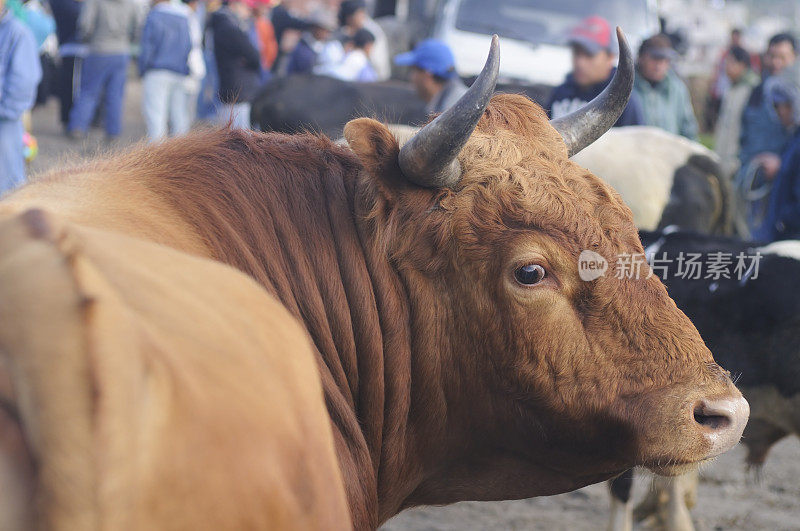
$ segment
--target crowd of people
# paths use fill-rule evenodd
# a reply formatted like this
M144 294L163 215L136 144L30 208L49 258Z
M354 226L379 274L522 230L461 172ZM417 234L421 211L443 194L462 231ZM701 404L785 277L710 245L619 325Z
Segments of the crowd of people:
M142 83L142 111L148 138L154 141L169 135L185 134L196 119L216 120L237 127L251 127L250 102L264 84L274 77L292 74L321 74L349 81L369 82L387 79L391 73L387 39L379 25L369 17L364 0L344 0L319 4L315 10L302 16L295 14L291 0L154 0L147 6L140 0L0 0L0 55L7 64L0 65L0 77L5 84L0 100L4 120L0 125L3 172L0 192L14 187L24 180L24 162L22 156L23 115L36 100L37 91L48 90L58 97L64 134L73 139L85 139L91 126L102 122L108 142L122 134L126 83L134 55ZM42 71L44 64L58 65Z
M758 168L773 185L763 220L753 220L749 228L754 238L767 241L800 237L800 67L796 39L788 33L779 33L770 39L763 57L744 48L741 28L731 31L731 40L721 57L711 84L709 125L713 128L713 148L719 156L723 174L737 182L742 181L742 174ZM673 63L678 57L671 36L661 33L644 40L638 50L634 90L628 106L615 126L650 125L698 141L699 128L688 87L676 72ZM572 71L562 85L555 88L546 107L555 119L584 105L600 93L609 83L614 74L618 49L610 24L600 17L593 16L586 19L570 33L569 43L572 48Z
M714 149L720 157L723 171L736 182L746 182L745 175L758 169L772 186L763 219L751 219L749 228L754 238L767 241L800 238L800 68L798 58L798 43L790 33L780 33L772 36L762 57L744 48L741 29L733 29L730 43L720 59L710 96L712 109L719 108L714 129Z
M673 47L672 40L666 34L657 34L643 41L638 51L634 89L627 107L615 126L651 125L696 141L698 135L698 125L687 86L679 77L672 66L678 55ZM616 38L608 21L598 16L590 16L570 32L568 42L572 50L572 70L563 84L555 88L546 107L553 118L558 118L580 108L598 95L610 82L616 70L616 63L619 51Z
M24 181L25 167L22 154L23 116L35 101L44 102L48 91L58 98L64 134L74 140L86 139L92 126L102 125L107 141L112 142L122 134L125 94L133 57L142 83L142 112L149 140L186 133L196 119L212 120L242 128L251 127L250 106L255 95L272 77L303 74L325 75L346 81L369 82L386 80L392 72L386 36L381 28L368 14L364 0L335 0L317 3L316 8L301 14L291 0L156 0L145 7L141 0L0 0L3 46L10 51L0 73L9 85L2 94L2 105L10 117L0 125L3 171L0 193L15 187ZM431 40L397 59L397 63L411 67L413 81L432 112L441 112L467 90L455 71L453 55L443 43Z
M379 25L370 18L364 0L328 0L301 14L289 0L155 0L145 9L138 0L0 0L0 50L4 51L0 68L0 143L3 178L0 193L23 182L25 168L20 149L24 113L50 86L60 102L60 118L65 134L74 139L85 138L91 125L102 121L109 141L122 132L125 89L133 54L142 80L142 113L149 140L186 133L196 119L209 119L243 128L251 127L250 104L263 85L276 76L303 74L325 75L348 81L369 82L387 79L391 73L387 39ZM800 237L800 137L797 133L800 113L797 43L789 33L774 35L763 56L745 49L741 29L735 29L714 73L704 125L713 128L713 144L725 173L732 177L757 167L776 184L765 221L752 232L758 238ZM700 132L689 89L673 67L678 56L672 36L661 33L644 40L638 48L634 92L616 126L650 125L696 141ZM611 24L600 16L590 16L569 32L568 41L572 51L572 71L544 105L554 119L585 105L606 87L614 75L619 49ZM397 65L409 68L411 81L429 113L443 112L467 90L456 70L453 52L441 41L429 39L393 59ZM47 55L58 55L57 68L48 68Z

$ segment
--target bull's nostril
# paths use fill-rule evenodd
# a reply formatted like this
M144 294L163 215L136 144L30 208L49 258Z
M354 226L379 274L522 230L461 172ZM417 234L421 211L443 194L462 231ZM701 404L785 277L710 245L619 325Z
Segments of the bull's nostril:
M694 412L694 418L697 423L713 430L717 430L727 428L730 424L730 419L727 417L719 415L705 415L696 411Z
M694 408L693 414L695 422L702 426L712 430L723 430L731 426L731 418L726 414L720 411L714 411L714 408L710 408L706 402L701 401Z

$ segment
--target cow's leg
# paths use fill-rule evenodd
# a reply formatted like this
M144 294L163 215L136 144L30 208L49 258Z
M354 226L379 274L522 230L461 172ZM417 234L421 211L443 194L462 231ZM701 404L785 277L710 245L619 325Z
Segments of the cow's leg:
M657 477L654 481L654 488L661 494L660 498L663 502L659 515L666 531L695 531L686 501L687 494L696 478L696 471L676 478L669 478Z
M694 470L674 479L679 483L679 488L683 495L683 500L685 507L689 510L693 509L696 505L697 501L697 490L699 482L699 474L698 470Z
M659 492L656 487L655 481L653 479L646 495L636 506L633 510L633 517L635 521L640 522L645 520L655 515L658 511L660 503L659 502Z
M748 454L746 460L748 471L752 472L754 478L756 482L760 482L762 468L771 447L778 441L789 434L786 430L772 423L762 419L751 419L746 427L742 442L748 448Z
M609 481L609 486L611 497L611 501L609 529L612 531L631 531L633 525L632 504L630 499L631 495L634 474L632 469L625 472L619 476Z

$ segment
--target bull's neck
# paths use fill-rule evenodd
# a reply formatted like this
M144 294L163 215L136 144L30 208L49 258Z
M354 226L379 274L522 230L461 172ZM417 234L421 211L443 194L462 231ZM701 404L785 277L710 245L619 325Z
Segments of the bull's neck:
M440 443L441 433L453 432L444 392L439 384L440 358L450 351L440 338L453 336L444 331L436 297L431 297L425 282L395 268L365 220L369 217L355 198L369 184L356 178L362 167L350 151L316 137L260 137L229 132L237 152L246 151L250 157L261 157L256 165L233 165L225 179L202 168L190 173L180 168L162 170L171 177L154 180L152 185L180 211L209 248L211 257L225 262L251 275L303 323L316 349L319 369L354 523L359 530L374 527L399 510L430 473L425 463L440 463L439 455L453 450ZM437 326L421 317L436 315Z
M368 216L355 197L370 184L357 178L363 168L353 152L316 136L259 136L233 130L198 136L198 141L169 144L145 150L127 163L136 168L158 161L158 177L148 181L148 187L174 208L208 249L208 256L229 264L253 277L303 323L318 353L318 365L356 528L374 527L401 508L429 471L418 456L437 462L434 453L451 451L438 442L438 435L452 427L439 381L440 357L449 351L431 331L435 327L443 338L452 336L419 317L430 313L437 297L419 298L429 291L420 283L395 269L365 221ZM176 148L190 150L189 154L176 156ZM421 440L433 443L422 449ZM165 224L165 234L170 234L170 224Z
M430 320L432 300L423 280L414 278L412 273L398 271L381 248L354 200L356 181L345 183L346 204L328 206L329 212L340 207L348 213L353 232L333 229L338 274L324 277L331 285L317 285L321 294L342 291L339 305L326 301L325 321L320 322L305 315L304 320L320 353L322 379L354 522L356 529L374 528L404 507L419 485L430 476L429 463L441 462L436 454L447 454L446 435L450 429L445 391L440 384L441 357L449 347L442 342L447 333L434 334Z

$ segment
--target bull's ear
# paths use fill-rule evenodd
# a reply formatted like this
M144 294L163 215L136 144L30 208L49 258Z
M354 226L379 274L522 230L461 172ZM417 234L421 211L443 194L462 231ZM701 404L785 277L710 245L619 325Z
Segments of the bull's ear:
M393 188L407 186L402 176L398 162L398 158L400 147L398 142L387 126L375 120L368 118L358 118L347 123L344 129L344 136L350 147L354 151L369 174L378 179L386 186Z

